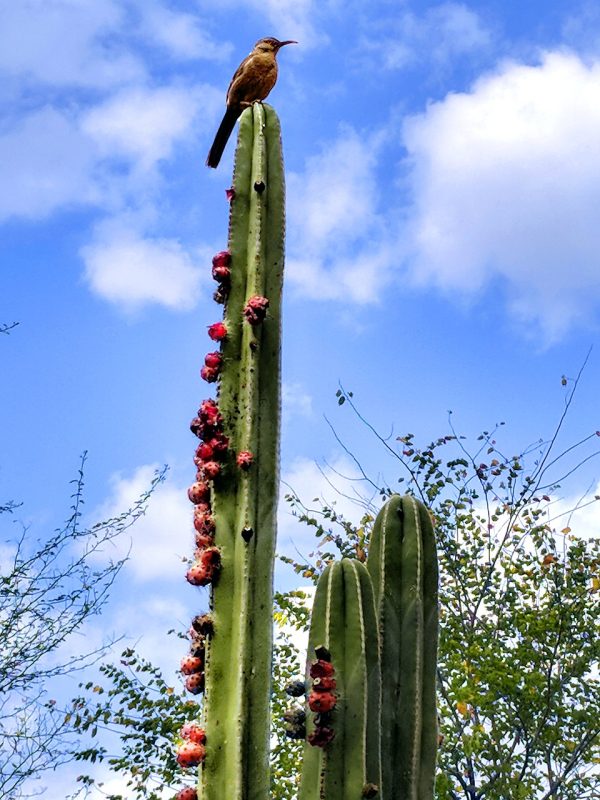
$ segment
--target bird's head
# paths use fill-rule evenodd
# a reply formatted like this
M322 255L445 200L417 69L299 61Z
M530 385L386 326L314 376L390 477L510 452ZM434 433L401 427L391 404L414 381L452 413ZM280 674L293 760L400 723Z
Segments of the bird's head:
M280 48L288 44L297 43L295 40L289 40L281 41L273 37L267 37L258 41L255 45L254 50L262 52L277 53Z

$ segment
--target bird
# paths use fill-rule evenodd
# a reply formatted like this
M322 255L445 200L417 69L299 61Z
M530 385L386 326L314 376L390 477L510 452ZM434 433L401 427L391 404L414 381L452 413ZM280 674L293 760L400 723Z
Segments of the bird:
M283 46L298 43L294 40L280 41L273 37L266 37L257 41L252 51L240 64L233 76L226 95L226 111L208 154L206 165L212 168L217 167L236 122L243 110L258 101L264 100L276 83L278 71L276 55Z

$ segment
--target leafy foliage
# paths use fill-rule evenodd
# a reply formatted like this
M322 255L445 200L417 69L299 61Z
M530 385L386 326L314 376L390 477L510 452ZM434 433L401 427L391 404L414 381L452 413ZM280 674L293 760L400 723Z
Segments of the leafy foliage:
M437 800L518 800L528 798L571 800L596 797L600 789L600 681L597 673L600 660L600 538L575 535L567 521L574 510L559 500L560 481L597 454L597 432L556 454L557 439L573 397L576 381L556 430L548 442L539 442L515 456L504 455L496 439L501 425L480 435L471 450L450 424L450 433L420 448L410 433L390 443L362 418L350 394L340 390L339 398L359 416L400 464L404 474L399 481L428 504L436 521L441 572L440 601L442 610L439 667L441 738ZM314 529L320 545L311 562L293 564L298 573L308 577L318 574L329 559L354 549L358 555L368 546L368 529L374 515L366 514L355 531L327 503L315 509L305 507L293 493L288 497L300 519ZM600 500L597 496L580 501L579 509ZM390 486L381 486L379 495L390 495Z
M13 799L30 795L31 780L69 758L67 745L72 709L66 715L47 694L45 688L49 679L79 670L101 658L107 651L110 642L92 651L71 653L63 647L88 619L101 613L113 584L126 559L110 562L96 559L96 555L134 523L144 512L148 498L163 475L157 474L148 491L128 510L120 515L87 528L81 526L84 486L84 453L74 487L70 517L61 529L54 531L45 541L33 541L29 531L21 526L17 538L6 535L0 577L0 767L0 796ZM10 502L0 506L0 513L13 531L18 523L13 519L18 503Z

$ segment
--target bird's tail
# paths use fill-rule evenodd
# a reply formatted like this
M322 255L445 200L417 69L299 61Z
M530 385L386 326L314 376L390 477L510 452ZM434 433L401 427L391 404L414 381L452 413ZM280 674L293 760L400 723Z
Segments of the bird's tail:
M228 140L232 132L236 122L241 113L241 109L237 107L228 107L222 120L214 140L207 157L206 165L215 169L218 165Z

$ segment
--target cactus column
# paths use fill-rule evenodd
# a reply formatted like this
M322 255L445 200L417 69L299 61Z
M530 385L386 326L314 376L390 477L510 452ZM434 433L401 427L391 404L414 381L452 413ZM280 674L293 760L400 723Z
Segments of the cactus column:
M433 525L427 508L413 497L395 495L389 499L377 516L370 544L367 566L374 588L380 640L382 691L381 743L383 778L382 783L385 800L433 800L437 746L436 677L438 628L438 566Z
M366 567L358 560L344 559L327 567L319 579L314 602L309 641L309 659L307 671L309 684L307 719L308 740L305 751L299 800L360 800L364 798L379 798L381 779L379 744L380 693L377 625L372 585Z
M280 383L280 312L284 254L284 178L278 117L270 106L257 104L242 113L235 162L229 229L230 274L222 282L221 300L226 299L219 369L218 409L229 448L212 480L210 504L215 526L214 544L220 551L220 569L211 589L212 631L206 643L206 686L204 702L204 724L206 732L206 755L199 778L199 796L204 800L269 800L269 743L272 648L273 569L275 549L279 451Z

